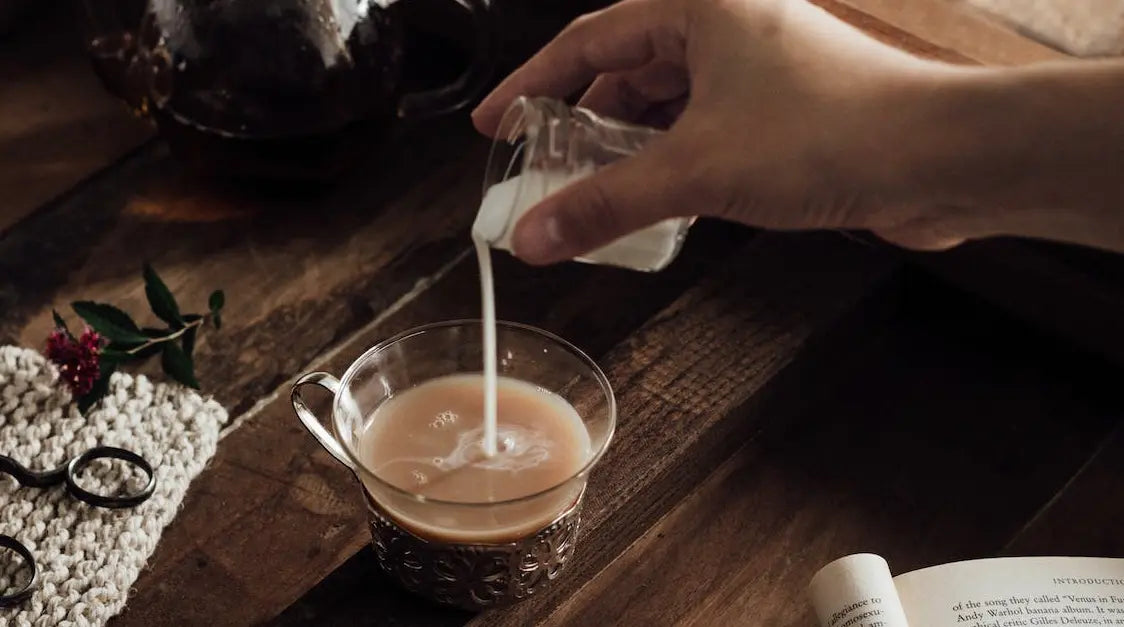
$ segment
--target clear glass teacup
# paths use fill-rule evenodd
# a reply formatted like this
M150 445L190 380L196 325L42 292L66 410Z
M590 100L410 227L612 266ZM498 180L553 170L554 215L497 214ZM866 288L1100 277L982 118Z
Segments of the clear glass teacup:
M593 360L564 339L534 327L508 322L497 323L498 375L529 383L562 398L573 407L589 435L590 453L580 470L545 490L504 501L474 502L435 500L391 483L367 466L358 448L373 413L386 401L418 385L449 375L480 373L483 361L481 321L459 320L432 324L409 330L378 344L354 361L339 380L323 371L305 374L292 386L292 406L303 424L327 451L355 474L365 499L376 557L383 570L407 589L440 603L472 610L501 607L526 598L561 575L574 553L583 496L589 474L611 441L616 423L616 400L606 377ZM331 432L317 420L302 397L302 388L312 383L333 393Z

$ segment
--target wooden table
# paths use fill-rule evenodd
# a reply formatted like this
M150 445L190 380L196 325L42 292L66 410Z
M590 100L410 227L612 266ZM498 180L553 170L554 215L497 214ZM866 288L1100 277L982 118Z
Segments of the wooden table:
M162 143L99 89L69 31L40 16L0 47L0 342L40 346L50 327L50 308L91 297L146 312L139 268L151 260L182 301L200 309L212 287L227 290L225 327L201 336L197 361L201 384L237 417L138 581L115 625L811 625L803 588L816 568L855 550L882 553L897 572L957 559L1004 554L1124 555L1124 436L1119 382L1124 358L1124 274L1119 257L1019 241L979 242L945 254L913 255L833 234L770 234L704 221L694 229L682 258L663 274L647 275L574 264L534 270L505 257L497 262L500 317L538 325L572 340L603 364L619 396L618 438L591 480L579 553L568 575L547 593L510 610L473 616L437 608L403 594L375 570L355 482L299 426L286 396L293 377L312 368L338 372L372 343L418 323L479 314L476 267L468 252L467 228L475 209L487 145L459 115L405 131L397 155L318 199L282 199L220 192L181 174ZM1059 58L1061 54L942 0L818 0L821 5L878 37L915 52L957 62L1012 64Z

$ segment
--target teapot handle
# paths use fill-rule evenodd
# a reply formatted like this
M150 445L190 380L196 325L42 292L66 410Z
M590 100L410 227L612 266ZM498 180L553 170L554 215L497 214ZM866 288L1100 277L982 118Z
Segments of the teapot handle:
M398 105L398 117L405 119L417 119L431 117L448 113L461 109L472 101L491 79L493 71L491 53L494 39L491 13L488 4L488 0L452 0L467 11L472 17L475 36L473 56L467 69L453 83L433 89L409 93L402 96Z

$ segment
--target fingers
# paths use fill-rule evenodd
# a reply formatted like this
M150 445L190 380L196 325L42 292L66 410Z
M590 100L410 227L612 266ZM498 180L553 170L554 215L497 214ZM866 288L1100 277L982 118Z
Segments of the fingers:
M664 61L655 61L639 69L600 75L578 103L582 106L606 116L624 120L637 121L655 105L679 99L687 92L689 84L687 74L680 64Z
M639 154L604 167L588 177L577 181L549 196L532 209L516 224L513 236L514 253L529 264L547 264L567 260L599 248L625 235L669 217L694 215L696 209L690 201L692 183L684 177L677 140L669 135L656 140Z
M489 136L494 135L504 112L512 100L521 95L553 97L563 99L588 84L601 74L634 69L644 66L659 55L673 61L682 55L682 37L685 21L679 2L651 0L624 0L617 4L576 20L521 67L505 79L473 112L473 120L479 131Z

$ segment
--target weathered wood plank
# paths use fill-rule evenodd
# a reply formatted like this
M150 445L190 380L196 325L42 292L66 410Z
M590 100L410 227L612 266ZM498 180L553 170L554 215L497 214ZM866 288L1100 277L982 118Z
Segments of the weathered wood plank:
M770 385L826 329L888 279L894 264L889 258L831 235L819 242L770 235L759 238L752 246L643 327L605 360L620 395L621 420L615 446L590 482L582 548L584 558L576 562L570 576L555 589L507 612L480 615L473 625L526 625L535 621L593 575L752 434L760 428L767 415L760 411Z
M839 369L823 378L804 381L817 397L811 407L794 415L787 406L773 407L763 435L744 448L613 563L562 605L543 625L812 625L804 589L816 570L831 559L853 552L875 552L887 558L896 573L959 559L992 556L1038 507L1060 489L1120 418L1122 404L1103 368L1002 317L972 305L955 293L925 285L931 295L903 304L902 314L864 349L838 358ZM1077 535L1075 519L1100 541L1085 547L1103 555L1122 552L1120 507L1108 506L1109 516L1092 516L1093 499L1088 498L1052 531ZM1107 457L1085 497L1119 488L1120 453ZM1037 547L1052 553L1065 546L1047 535Z
M1105 440L1096 454L1042 510L1014 535L1001 553L1009 555L1063 555L1124 557L1124 544L1121 540L1120 530L1124 528L1124 425Z
M181 178L176 164L160 145L155 144L88 185L81 192L26 219L21 228L0 239L0 339L30 346L40 345L50 329L50 307L66 309L71 301L90 298L114 303L148 320L140 269L143 261L151 261L188 312L204 310L209 290L222 287L228 295L224 329L200 334L197 363L202 387L237 415L324 351L333 346L459 252L479 194L479 171L464 164L483 163L488 145L460 118L431 123L424 131L401 138L410 148L369 166L362 177L318 196L297 197L205 187L201 182Z
M969 243L953 250L937 254L917 254L914 259L934 275L969 291L1044 331L1120 365L1124 363L1124 257L1091 250L1048 245L1011 239L996 239Z
M124 105L105 91L84 55L82 43L74 12L67 6L32 13L0 38L0 191L0 234L41 205L138 146L152 135L150 126L129 114Z

